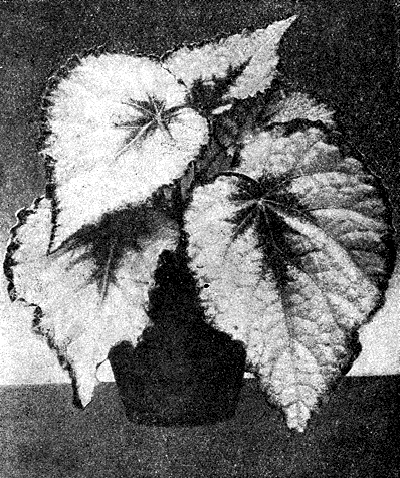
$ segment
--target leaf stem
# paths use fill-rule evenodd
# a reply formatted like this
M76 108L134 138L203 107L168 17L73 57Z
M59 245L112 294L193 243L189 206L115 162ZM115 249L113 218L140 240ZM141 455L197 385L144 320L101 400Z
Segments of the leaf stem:
M109 275L115 247L117 239L114 237L111 243L110 247L110 251L108 257L106 268L103 278L102 285L100 293L100 298L101 302L102 302L107 294L109 283Z
M223 176L232 177L236 177L240 179L242 179L250 183L251 183L259 188L260 186L259 182L251 177L243 173L232 171L222 171L224 172L220 172L215 175L215 178Z

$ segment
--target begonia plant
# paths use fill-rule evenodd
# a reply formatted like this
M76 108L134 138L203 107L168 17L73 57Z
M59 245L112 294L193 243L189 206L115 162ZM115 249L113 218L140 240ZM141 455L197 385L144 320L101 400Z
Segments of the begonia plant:
M90 53L69 64L65 75L53 77L45 98L46 138L41 153L45 158L48 177L47 194L18 213L18 224L13 228L5 264L12 299L20 299L34 310L34 329L46 337L73 374L82 406L90 402L96 382L96 367L107 358L111 347L126 339L135 345L149 325L148 297L161 251L176 249L184 236L189 266L197 283L205 321L245 345L249 371L255 373L271 402L285 411L288 427L303 431L320 400L350 367L356 356L353 346L359 327L369 321L382 303L392 268L393 251L390 212L383 186L338 133L334 111L305 94L285 88L278 66L280 40L296 18L292 17L258 30L243 32L199 45L185 45L157 59L130 53Z

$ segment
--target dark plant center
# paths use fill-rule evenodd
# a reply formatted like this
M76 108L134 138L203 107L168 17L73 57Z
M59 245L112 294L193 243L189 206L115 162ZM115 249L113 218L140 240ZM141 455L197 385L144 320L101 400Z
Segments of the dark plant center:
M306 220L314 223L315 219L311 215L299 202L294 195L289 192L288 187L292 178L288 175L278 176L264 176L256 180L242 173L231 171L227 171L217 175L235 177L239 180L236 185L236 191L229 197L230 201L242 204L231 220L234 225L231 241L234 242L250 228L254 228L258 241L258 246L263 252L265 271L272 271L278 286L283 289L290 280L288 273L288 266L299 267L299 262L295 252L292 247L292 238L300 234L286 222L286 218L295 218L302 221Z
M126 130L127 134L122 147L117 154L117 157L125 152L134 145L140 143L153 134L159 129L168 136L171 140L175 140L172 136L170 129L170 121L177 116L179 111L186 105L180 105L169 108L166 107L166 100L161 100L153 96L148 95L148 100L137 100L129 99L125 104L129 106L136 112L132 119L115 124L115 128Z
M258 179L255 179L242 173L233 171L226 171L216 175L220 176L236 177L240 180L237 185L237 192L233 194L230 199L233 201L239 201L255 207L260 207L273 209L278 208L290 212L304 214L305 210L300 205L293 195L289 193L287 186L289 185L291 178L284 176L277 177L273 176L264 176Z

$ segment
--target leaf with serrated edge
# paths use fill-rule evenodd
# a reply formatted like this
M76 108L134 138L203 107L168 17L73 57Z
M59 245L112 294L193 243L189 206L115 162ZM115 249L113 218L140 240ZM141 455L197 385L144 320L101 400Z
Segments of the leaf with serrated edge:
M42 198L32 208L19 212L19 224L15 227L12 240L9 245L5 269L13 288L11 294L14 299L21 300L36 310L35 330L49 339L50 345L56 349L61 359L70 365L76 383L79 399L84 407L90 402L96 382L96 366L107 358L111 347L122 340L131 340L135 345L149 321L145 308L148 300L147 293L152 282L159 255L163 249L175 249L179 236L178 225L155 210L151 218L153 235L149 238L138 238L138 248L125 251L117 266L112 271L110 265L114 251L112 247L103 252L106 258L101 282L103 286L99 288L99 282L92 278L97 266L88 246L78 246L52 254L47 253L51 230L51 202ZM113 278L108 277L112 272Z
M277 122L283 123L298 119L305 119L316 122L319 121L323 122L327 126L332 127L335 125L334 118L334 111L329 109L324 104L319 104L312 98L308 95L299 92L295 92L290 94L277 103L269 121L269 124Z
M279 59L277 52L281 38L296 18L296 16L291 17L274 23L264 29L258 29L251 33L247 32L230 36L215 43L208 43L204 46L191 48L186 46L170 54L164 61L164 66L170 71L189 88L199 79L209 82L216 78L222 78L227 75L229 68L236 68L243 64L248 63L245 69L226 94L226 98L236 98L241 99L253 96L258 92L263 92L269 87L276 74L276 69Z
M365 173L357 160L343 157L337 147L327 144L320 130L313 129L284 137L276 132L265 132L248 138L242 153L242 163L232 175L218 178L213 184L197 188L185 217L185 226L189 239L190 266L198 280L202 302L211 323L246 345L249 364L258 375L271 400L285 411L288 427L303 431L320 398L354 360L353 350L348 345L355 331L368 320L371 313L381 301L391 270L388 258L393 251L384 239L392 232L385 220L385 206L371 176Z
M91 55L83 58L46 98L50 105L46 108L47 126L50 132L42 153L48 157L48 166L55 192L56 225L53 234L52 250L56 249L71 235L87 224L95 223L102 215L111 211L144 201L161 186L170 184L184 174L186 167L198 154L202 145L208 142L208 131L207 120L185 104L187 90L160 64L148 58L122 54L103 54L99 56Z

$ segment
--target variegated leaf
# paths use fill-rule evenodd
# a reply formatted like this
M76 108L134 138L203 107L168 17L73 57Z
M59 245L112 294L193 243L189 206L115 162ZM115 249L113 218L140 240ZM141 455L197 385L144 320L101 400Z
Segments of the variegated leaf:
M334 112L322 104L318 104L313 98L306 94L297 92L289 94L285 97L274 106L274 110L271 113L269 124L277 122L282 123L300 119L304 119L315 122L319 121L323 122L326 126L331 127L335 126L334 117Z
M381 302L391 270L392 249L390 243L391 228L388 223L387 211L378 182L354 158L344 157L336 146L329 144L319 130L311 129L285 136L277 132L264 132L247 138L242 154L242 163L235 171L220 177L212 184L197 188L193 194L193 200L186 214L186 230L189 236L190 265L201 289L201 298L209 319L217 327L246 344L248 360L272 400L285 411L288 427L303 431L320 398L356 358L352 345L357 329L369 319Z
M208 43L200 47L193 47L185 46L166 57L163 65L178 78L183 81L188 88L192 88L198 80L207 85L211 84L217 80L233 74L233 81L229 86L224 96L231 99L236 98L241 99L253 96L258 92L263 92L269 87L276 74L276 69L279 59L277 52L281 38L297 17L293 16L284 20L275 22L266 28L234 35L220 40L216 43Z
M163 249L175 249L179 236L178 226L173 220L149 206L123 211L103 218L101 223L95 227L83 228L55 253L48 253L52 228L52 218L51 201L40 198L30 209L20 210L8 249L5 270L10 282L11 298L24 301L34 312L34 330L45 336L64 362L70 366L81 403L84 407L91 399L96 381L96 366L107 358L110 347L123 340L131 340L135 345L149 321L146 311L149 288L152 282L159 255Z
M187 90L160 64L148 58L122 54L102 54L98 56L91 55L84 58L70 71L68 76L59 80L56 87L48 93L46 114L49 133L42 153L48 157L47 163L54 193L53 211L56 216L54 230L52 234L52 250L56 250L68 237L78 231L82 226L95 223L103 214L142 202L152 195L160 186L170 184L184 174L188 164L194 159L208 139L207 120L185 104Z

